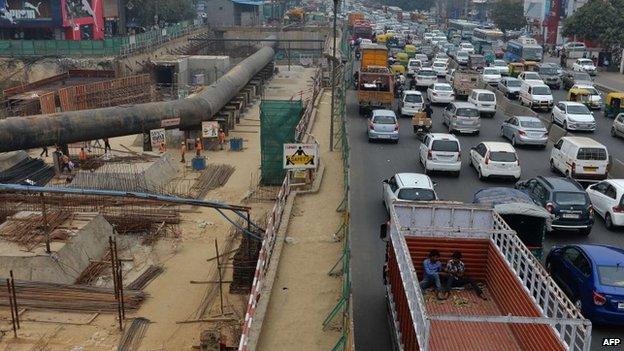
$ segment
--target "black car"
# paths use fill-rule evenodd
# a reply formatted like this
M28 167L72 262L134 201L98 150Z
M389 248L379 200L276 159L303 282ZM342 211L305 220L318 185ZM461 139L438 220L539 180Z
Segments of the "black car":
M562 74L560 74L557 64L553 63L543 63L538 65L538 72L540 76L543 80L545 84L554 89L560 89L562 84Z
M577 84L585 84L594 85L592 80L588 73L584 72L574 71L567 71L563 73L562 82L564 89L569 90L573 86Z
M538 204L542 206L549 212L554 215L552 222L552 229L576 230L585 236L589 234L594 223L594 213L589 196L580 184L573 179L558 177L548 177L538 176L538 177L516 183L515 188L526 193Z

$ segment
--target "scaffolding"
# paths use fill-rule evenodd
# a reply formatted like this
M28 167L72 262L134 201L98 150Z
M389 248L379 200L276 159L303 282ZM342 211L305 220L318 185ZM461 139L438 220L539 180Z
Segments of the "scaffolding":
M261 131L261 185L279 185L283 182L286 172L283 168L283 143L295 143L295 129L303 112L304 105L302 100L262 100L260 107Z

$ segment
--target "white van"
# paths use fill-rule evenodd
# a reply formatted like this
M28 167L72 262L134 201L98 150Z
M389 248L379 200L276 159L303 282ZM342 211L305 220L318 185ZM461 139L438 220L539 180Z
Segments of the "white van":
M523 81L521 85L519 96L520 104L525 105L533 109L541 109L551 111L554 103L552 94L550 88L542 82L534 81L528 80L530 81Z
M402 98L400 102L400 116L406 116L413 117L416 112L423 110L424 106L424 101L421 91L408 90L404 92Z
M606 179L608 175L609 162L610 158L607 148L603 145L592 139L587 137L571 137L567 136L561 138L552 148L550 159L550 165L552 170L557 170L569 177L579 180L589 181Z
M474 104L478 108L480 115L489 115L490 117L494 117L496 110L496 97L495 93L489 90L483 89L473 89L469 95L468 102Z

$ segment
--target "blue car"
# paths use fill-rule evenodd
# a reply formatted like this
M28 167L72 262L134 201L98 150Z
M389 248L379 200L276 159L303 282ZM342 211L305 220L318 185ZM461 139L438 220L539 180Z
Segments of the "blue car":
M555 281L581 311L585 317L597 324L612 325L624 325L624 250L619 248L605 245L570 245L562 247L555 247L551 250L546 259L546 267Z

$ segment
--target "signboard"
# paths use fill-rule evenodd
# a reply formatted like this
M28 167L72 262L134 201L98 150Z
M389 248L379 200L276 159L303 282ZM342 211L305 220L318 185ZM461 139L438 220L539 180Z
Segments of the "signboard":
M167 144L166 143L165 130L164 128L159 128L161 129L156 129L150 130L150 136L151 144L152 148L156 149L157 148L163 143Z
M283 169L293 169L297 170L306 169L315 169L318 162L318 144L283 144Z
M176 126L180 124L180 118L173 118L169 119L165 119L161 120L161 127L169 127Z
M203 122L202 123L202 137L205 138L217 138L218 136L219 126L219 122L215 121L205 121Z
M10 27L28 24L36 27L40 27L60 24L61 18L61 6L58 1L44 0L31 1L11 0L0 0L0 27Z

